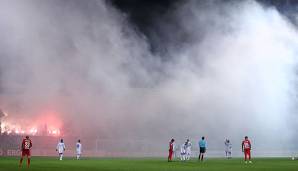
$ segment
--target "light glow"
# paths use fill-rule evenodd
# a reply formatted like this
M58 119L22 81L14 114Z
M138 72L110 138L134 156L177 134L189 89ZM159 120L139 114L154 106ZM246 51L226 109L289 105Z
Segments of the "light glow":
M27 119L28 118L20 118L16 119L5 113L4 114L5 117L1 118L1 134L20 135L27 134L25 135L42 136L59 136L61 133L60 128L62 127L62 123L60 118L58 116L62 115L61 114L57 112L49 110L45 110L40 112L41 113L40 117Z

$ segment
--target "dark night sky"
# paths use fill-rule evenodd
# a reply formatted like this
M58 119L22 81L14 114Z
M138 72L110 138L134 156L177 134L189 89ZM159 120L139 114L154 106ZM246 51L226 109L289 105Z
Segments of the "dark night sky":
M136 24L141 30L154 24L154 18L164 15L173 5L174 4L178 2L180 0L142 0L144 1L136 0L112 0L112 4L119 9L128 15L132 23Z
M174 20L169 20L172 19L168 16L170 11L187 1L188 0L106 0L109 2L115 7L127 15L130 22L141 34L145 35L149 42L151 47L152 52L156 52L161 53L167 49L164 49L166 45L160 45L161 40L175 41L175 40L169 38L164 36L162 31L160 31L160 25L161 21L165 26L164 22L166 21L169 27L176 27L177 25ZM267 6L273 6L277 8L280 12L284 14L290 18L292 16L288 16L287 13L292 14L289 11L298 9L297 7L298 1L296 0L256 0L259 2ZM233 0L217 0L220 1L235 1ZM176 40L177 41L181 40Z
M167 11L174 7L175 5L176 4L184 2L188 0L110 0L113 5L121 11L125 12L129 17L131 22L133 23L142 30L153 25L154 25L154 19L167 13ZM274 6L281 10L285 8L291 8L293 4L298 4L298 0L256 0L264 4ZM223 1L234 1L232 0L220 0Z
M127 15L130 22L136 29L138 31L142 34L146 36L147 40L149 41L152 52L161 52L165 50L165 45L161 45L156 43L161 41L161 39L165 40L164 35L160 32L158 24L163 21L163 19L171 9L175 7L176 4L183 3L183 0L111 0L113 5L118 9Z

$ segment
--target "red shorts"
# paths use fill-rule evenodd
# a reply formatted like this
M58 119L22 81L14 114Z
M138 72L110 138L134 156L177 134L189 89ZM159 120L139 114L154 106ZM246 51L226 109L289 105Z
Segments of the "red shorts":
M247 157L250 161L251 157L250 149L244 149L245 160L247 160Z
M22 156L31 156L31 154L30 150L24 149L26 150L22 150Z
M168 160L172 160L173 155L173 151L171 150L169 150Z

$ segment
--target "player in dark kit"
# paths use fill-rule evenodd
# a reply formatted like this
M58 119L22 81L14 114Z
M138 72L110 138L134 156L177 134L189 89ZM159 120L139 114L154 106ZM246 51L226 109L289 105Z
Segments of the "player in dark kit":
M242 150L244 153L244 157L245 155L244 160L245 158L245 162L246 164L248 159L249 163L252 163L251 158L251 143L247 136L245 136L245 138L242 142Z
M30 151L32 147L32 142L29 138L29 136L26 136L25 139L23 139L21 146L21 157L19 165L19 167L21 167L24 156L27 156L27 165L29 168L30 164L31 151Z
M176 140L172 139L171 140L169 143L169 149L168 162L172 161L172 159L174 151L174 141Z

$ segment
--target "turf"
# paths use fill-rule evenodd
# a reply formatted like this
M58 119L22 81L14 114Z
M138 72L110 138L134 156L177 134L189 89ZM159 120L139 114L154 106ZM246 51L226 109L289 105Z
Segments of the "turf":
M190 161L186 162L175 161L168 163L165 159L157 158L85 158L81 160L77 161L72 158L66 158L62 161L58 161L57 158L49 157L32 157L31 167L28 170L25 165L21 168L18 167L18 158L14 157L0 157L0 171L18 171L22 170L43 171L106 171L117 171L121 170L128 171L181 171L190 171L194 170L199 171L265 171L298 171L298 161L293 161L288 158L260 158L254 159L253 164L246 164L239 158L229 160L223 159L209 159L202 163L194 159ZM26 159L25 161L23 164L26 164Z

